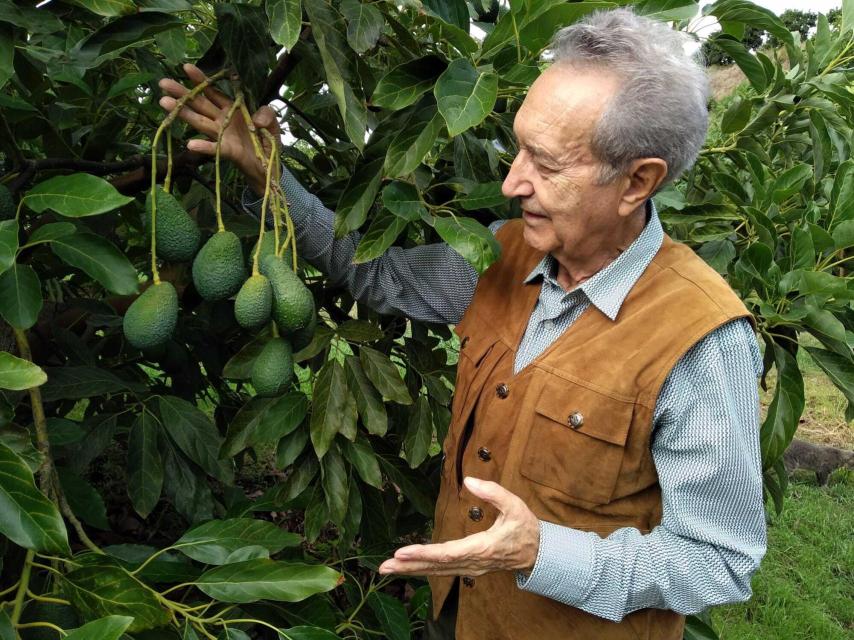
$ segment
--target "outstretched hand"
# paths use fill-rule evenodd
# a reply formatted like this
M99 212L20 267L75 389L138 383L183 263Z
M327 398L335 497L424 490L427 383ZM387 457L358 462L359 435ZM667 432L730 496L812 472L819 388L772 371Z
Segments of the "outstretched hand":
M186 146L189 150L209 155L215 155L216 139L233 100L212 86L200 94L185 104L178 117L209 139L191 139ZM243 118L236 114L223 134L220 152L222 158L232 161L245 176L250 187L258 193L264 192L265 173L261 164L255 155L249 131ZM175 107L178 99L188 93L188 88L173 79L163 78L158 84L165 94L159 101L161 107L170 113ZM251 118L256 127L266 129L276 137L280 133L275 112L268 106L262 106ZM205 80L205 74L195 65L185 64L183 68L189 80L195 85ZM264 153L269 154L269 141L263 139Z
M539 545L539 520L520 498L494 482L479 480L470 477L465 479L465 486L474 496L496 507L500 512L494 524L486 531L473 534L462 539L436 544L406 546L397 550L392 558L384 562L379 568L380 574L429 575L458 575L475 576L498 570L531 570L535 564Z

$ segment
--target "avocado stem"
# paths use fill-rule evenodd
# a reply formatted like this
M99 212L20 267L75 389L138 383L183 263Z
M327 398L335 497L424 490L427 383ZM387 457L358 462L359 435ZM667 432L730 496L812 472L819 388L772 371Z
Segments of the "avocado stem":
M222 217L221 202L221 172L220 168L221 146L224 133L230 124L234 115L243 103L243 95L239 94L228 110L219 130L216 143L215 152L215 186L216 208L216 215L218 231L225 231L225 228Z

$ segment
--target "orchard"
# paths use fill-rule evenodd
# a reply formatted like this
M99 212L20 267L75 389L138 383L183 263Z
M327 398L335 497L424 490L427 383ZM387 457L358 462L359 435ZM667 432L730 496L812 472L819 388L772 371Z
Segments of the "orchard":
M693 0L588 1L536 0L273 0L217 3L186 0L54 0L40 5L0 0L0 550L0 638L88 640L418 638L426 616L430 592L425 581L378 575L376 567L400 545L429 539L459 344L449 328L373 312L301 259L280 177L283 164L334 212L336 235L361 232L354 262L369 262L390 248L445 241L482 273L500 251L486 224L519 215L518 206L502 197L501 182L516 152L512 121L555 31L594 10L625 4L689 32L697 26ZM815 32L804 40L772 13L745 0L720 0L702 8L707 21L721 23L714 43L738 64L750 84L714 116L706 147L691 172L655 197L665 231L690 246L729 282L756 318L773 398L760 433L768 505L781 511L786 484L782 455L795 433L805 404L798 335L809 334L821 344L805 350L849 402L845 418L854 420L854 283L850 271L854 238L854 161L850 160L854 105L854 2L846 0L838 25L819 14ZM236 166L220 158L224 137L218 135L214 157L186 149L194 132L158 105L162 77L187 82L181 65L195 63L207 76L187 96L214 87L232 100L227 121L247 128L265 177L259 220L242 205L253 198ZM781 48L750 53L740 40L750 27L771 33ZM252 115L269 102L276 108L282 137L254 125ZM686 637L716 637L703 619L689 621Z

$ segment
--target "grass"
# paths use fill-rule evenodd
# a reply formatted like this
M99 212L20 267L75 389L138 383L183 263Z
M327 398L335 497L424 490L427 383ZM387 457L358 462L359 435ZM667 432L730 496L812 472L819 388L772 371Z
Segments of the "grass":
M753 581L753 598L747 603L720 607L712 612L713 621L721 640L838 640L854 638L854 481L854 474L835 472L828 487L818 487L813 476L798 476L792 481L784 511L779 517L772 517L768 527L769 549Z
M784 510L779 516L769 515L768 551L753 581L753 598L747 603L719 607L712 612L712 618L721 640L838 640L854 638L854 495L854 472L839 470L833 474L828 487L818 487L813 472L798 471L790 483ZM806 405L796 437L813 442L854 449L854 424L844 421L846 400L802 348L797 356L804 377ZM759 393L763 418L773 394L774 373L768 376L768 391ZM818 346L818 342L810 336L802 335L802 346Z

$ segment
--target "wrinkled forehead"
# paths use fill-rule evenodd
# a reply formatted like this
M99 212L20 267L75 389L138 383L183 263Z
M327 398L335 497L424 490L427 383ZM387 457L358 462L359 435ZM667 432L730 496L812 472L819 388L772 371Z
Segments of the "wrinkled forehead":
M557 64L550 67L533 83L516 116L513 127L520 138L532 137L553 139L556 143L589 142L601 115L618 92L621 81L617 76L603 69L572 66L568 64Z

